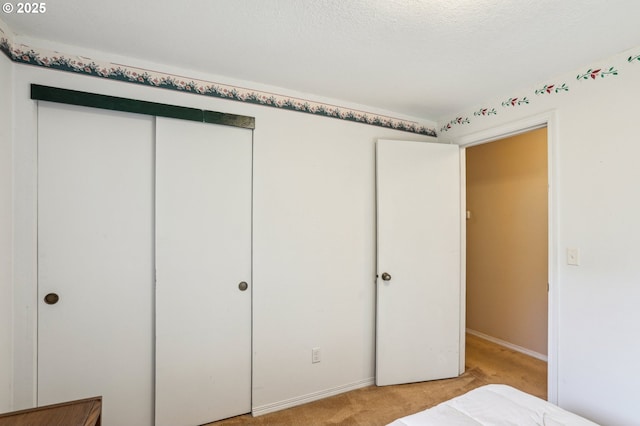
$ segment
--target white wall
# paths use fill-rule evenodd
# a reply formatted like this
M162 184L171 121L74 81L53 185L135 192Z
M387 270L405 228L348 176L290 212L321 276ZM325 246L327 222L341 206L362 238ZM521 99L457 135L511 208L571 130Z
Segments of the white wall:
M255 412L262 413L371 383L374 373L375 242L374 145L376 138L422 140L434 140L429 137L334 119L146 87L16 64L15 109L15 175L16 289L15 340L16 408L28 407L34 403L36 323L36 103L29 99L29 84L34 83L257 117L254 138L254 213L253 340L253 406ZM321 347L322 362L311 364L312 347Z
M557 354L549 354L550 359L557 357L558 401L561 406L586 416L599 423L610 425L637 424L637 379L640 375L640 347L635 340L640 333L640 229L638 225L640 168L640 139L638 135L638 94L640 90L640 62L634 59L630 62L627 58L640 54L640 47L594 64L591 64L517 93L508 93L463 112L460 117L469 118L470 124L455 124L450 131L441 133L440 138L463 142L495 134L500 128L543 112L556 111L551 143L555 146L554 190L557 197L553 205L556 223L555 255L550 264L557 264L557 275L551 277L551 286L557 303L551 328L556 326ZM613 66L619 74L578 81L577 76L591 69L608 69ZM536 95L535 90L546 84L569 85L569 92ZM568 266L566 260L566 249L570 247L580 249L580 266ZM525 97L531 100L529 104L513 107L502 107L501 103L511 97ZM496 109L497 115L475 116L474 112L487 107ZM440 125L448 123L455 117L447 117Z
M13 287L12 278L13 274L12 261L13 257L12 242L12 205L13 201L12 180L12 123L13 115L12 111L13 95L12 85L13 81L13 64L4 54L0 52L0 412L9 411L12 406L11 388L12 380L12 343Z

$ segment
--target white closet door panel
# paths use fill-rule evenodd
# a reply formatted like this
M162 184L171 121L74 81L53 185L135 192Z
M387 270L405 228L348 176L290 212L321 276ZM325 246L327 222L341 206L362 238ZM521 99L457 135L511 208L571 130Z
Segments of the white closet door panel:
M251 190L252 130L209 124L157 118L156 209L156 257L157 267L156 303L156 425L195 425L249 412L251 408ZM248 290L240 291L238 285L243 281L249 284Z
M153 369L152 306L153 290L153 117L39 102L38 119L38 404L42 405L99 395L103 395L103 426L152 425ZM46 304L43 300L48 293L58 293L60 300L55 304Z
M376 384L384 385L432 380L458 376L459 372L460 302L460 190L459 147L455 145L386 140L379 140L377 146L378 281L377 294Z

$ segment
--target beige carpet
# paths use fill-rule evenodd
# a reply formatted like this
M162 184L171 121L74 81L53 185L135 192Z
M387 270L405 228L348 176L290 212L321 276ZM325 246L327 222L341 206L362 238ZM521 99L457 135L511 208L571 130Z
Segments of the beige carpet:
M428 382L382 387L371 386L285 410L257 417L246 415L236 417L208 424L212 426L251 425L269 425L273 426L306 425L364 425L368 426L385 425L397 418L420 411L485 384L494 383L505 383L524 391L546 399L546 386L547 366L544 362L500 346L471 335L467 335L466 370L464 374L457 378Z

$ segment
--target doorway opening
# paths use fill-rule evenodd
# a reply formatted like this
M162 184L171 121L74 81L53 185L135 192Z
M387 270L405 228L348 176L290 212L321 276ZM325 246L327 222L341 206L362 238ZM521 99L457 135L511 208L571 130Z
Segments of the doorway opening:
M549 270L549 188L547 127L542 127L512 136L467 148L465 153L466 167L466 326L468 345L476 345L474 352L487 341L527 355L544 362L543 383L540 382L540 365L533 371L522 371L525 377L528 373L539 389L532 390L540 396L547 397L548 324L549 314L548 284Z

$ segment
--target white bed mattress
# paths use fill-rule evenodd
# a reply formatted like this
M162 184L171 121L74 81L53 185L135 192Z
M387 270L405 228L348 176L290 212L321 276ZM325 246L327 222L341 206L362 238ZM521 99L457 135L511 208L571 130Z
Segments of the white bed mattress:
M505 425L521 426L534 425L557 426L593 426L597 424L558 407L546 401L506 385L491 384L480 387L460 396L444 402L427 410L395 420L388 426L470 426L487 425L498 426Z

